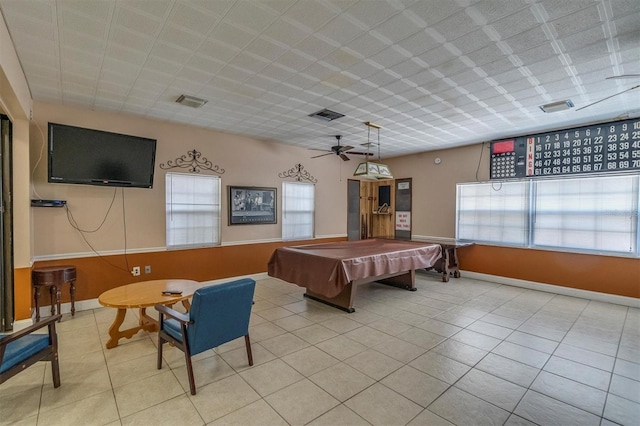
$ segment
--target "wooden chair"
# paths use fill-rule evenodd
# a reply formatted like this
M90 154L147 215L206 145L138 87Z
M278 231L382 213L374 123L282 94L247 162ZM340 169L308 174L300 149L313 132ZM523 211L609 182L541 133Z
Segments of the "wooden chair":
M51 361L54 388L60 387L60 378L58 358L58 354L57 335L55 327L56 321L60 320L62 315L58 314L46 318L26 328L11 334L0 334L0 384L39 361ZM48 326L48 333L33 333L36 331Z
M158 343L157 368L162 369L162 349L164 343L170 342L177 348L184 352L189 379L191 395L196 395L196 390L191 357L206 350L214 348L240 337L244 337L249 366L253 365L252 355L248 330L255 286L255 281L251 279L242 279L210 286L197 289L193 296L189 313L185 314L178 312L163 305L155 305L155 309L160 312L159 320Z

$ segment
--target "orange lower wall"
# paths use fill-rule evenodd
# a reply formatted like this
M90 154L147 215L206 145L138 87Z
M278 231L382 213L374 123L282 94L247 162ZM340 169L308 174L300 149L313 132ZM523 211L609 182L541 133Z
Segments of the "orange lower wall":
M98 298L101 293L115 287L135 282L168 278L178 278L205 281L266 272L268 260L275 249L285 246L342 241L346 239L341 237L304 241L263 243L184 250L128 254L126 261L124 255L78 258L63 260L34 262L33 268L58 265L74 265L77 271L76 290L76 300L85 300ZM26 293L24 284L16 285L20 292L16 291L16 319L25 319L31 317L32 298L30 270L27 269ZM135 266L140 266L143 273L135 278L128 272ZM68 286L62 289L62 303L69 301ZM46 295L41 297L40 305L48 305L49 301ZM145 265L151 265L151 274L144 274Z
M91 257L63 260L35 262L34 267L71 264L77 267L76 300L96 299L105 290L133 282L165 278L180 278L204 281L266 272L268 259L277 247L325 242L344 241L346 238L329 238L320 240L250 244L186 250L144 253L127 255L128 267L123 255L100 257ZM473 245L458 250L461 269L487 274L636 298L640 298L640 259L570 253L479 245ZM31 316L33 301L29 268L15 269L16 319L25 319ZM132 277L128 270L139 265L144 272L144 265L151 265L153 273ZM69 292L65 287L62 291L62 302L69 302ZM49 304L45 297L41 304ZM106 261L116 266L110 266Z
M31 283L31 268L16 268L14 271L14 287L15 315L16 319L25 319L31 317L32 288Z
M481 273L573 288L636 298L640 298L640 259L539 250L478 245L474 245L459 249L458 254L461 269Z

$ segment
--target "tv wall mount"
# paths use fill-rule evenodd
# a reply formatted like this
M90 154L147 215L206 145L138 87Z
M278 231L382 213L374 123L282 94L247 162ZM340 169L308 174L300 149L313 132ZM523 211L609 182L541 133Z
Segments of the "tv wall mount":
M213 165L207 158L202 156L202 153L194 149L187 152L188 153L179 157L174 160L170 160L165 163L160 164L160 168L166 170L176 168L187 169L193 173L200 173L201 170L207 170L219 174L225 174L225 169L221 168L217 165Z

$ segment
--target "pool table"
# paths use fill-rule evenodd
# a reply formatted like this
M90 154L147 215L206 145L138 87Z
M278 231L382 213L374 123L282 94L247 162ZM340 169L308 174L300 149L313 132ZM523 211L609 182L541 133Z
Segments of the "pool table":
M268 263L268 275L306 288L305 296L349 312L356 311L353 306L357 285L375 281L413 291L415 290L415 269L431 268L440 258L442 253L440 245L417 242L386 239L368 239L364 240L282 247L275 250Z

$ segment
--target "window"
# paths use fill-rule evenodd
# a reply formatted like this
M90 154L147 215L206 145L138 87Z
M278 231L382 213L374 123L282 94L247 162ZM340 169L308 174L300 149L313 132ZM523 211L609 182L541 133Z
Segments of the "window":
M283 189L282 228L282 236L283 240L290 240L314 238L314 217L315 209L314 204L315 186L312 184L293 182L283 182Z
M506 244L523 246L527 245L528 227L528 182L506 182L501 183L463 184L457 186L457 238L482 242L497 242Z
M166 173L166 244L168 248L183 248L213 246L220 243L220 179L216 176L199 175L172 173Z
M576 178L542 179L518 182L458 184L457 189L457 221L456 238L484 242L531 247L562 249L570 251L640 255L638 225L639 221L638 206L640 195L639 175L619 175Z
M536 192L533 226L533 245L538 246L572 248L592 250L633 253L636 249L638 179L633 176L616 176L610 177L575 179L543 180L535 182Z

